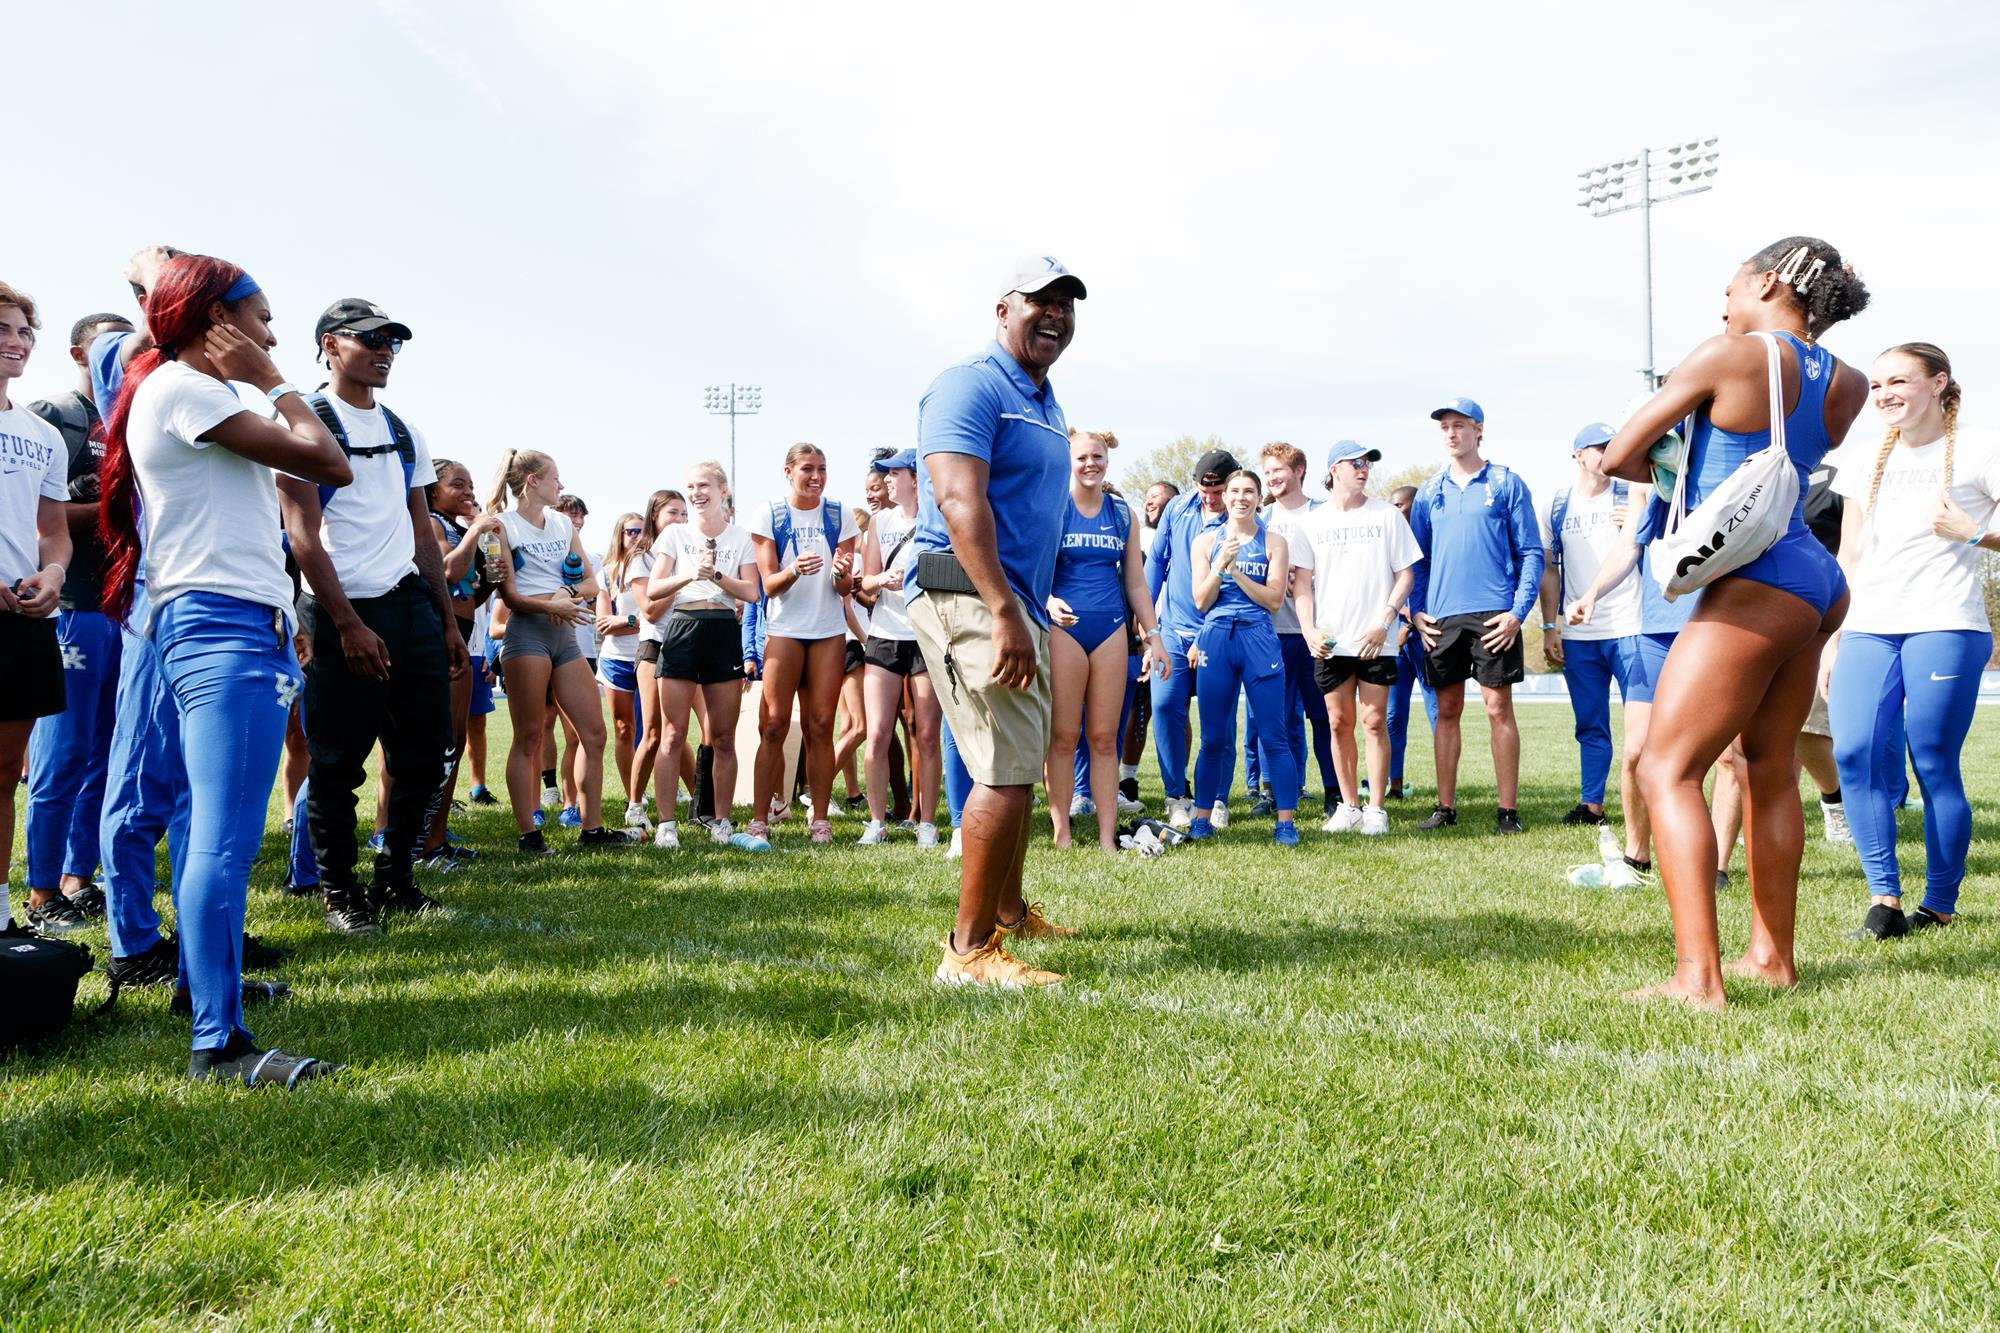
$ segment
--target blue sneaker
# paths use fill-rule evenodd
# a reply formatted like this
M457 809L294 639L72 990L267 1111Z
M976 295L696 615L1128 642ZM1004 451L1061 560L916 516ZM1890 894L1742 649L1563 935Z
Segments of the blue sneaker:
M729 839L729 845L740 850L752 852L769 852L772 846L767 838L744 832L736 832Z
M1252 803L1249 813L1252 817L1269 817L1275 815L1276 809L1274 798L1269 793L1260 793Z
M370 851L377 853L383 852L385 847L385 835L381 832L377 832L368 839L367 846Z
M1192 820L1186 832L1186 836L1192 840L1201 840L1213 836L1214 830L1212 822L1208 817L1197 817Z
M1295 820L1285 820L1275 823L1273 836L1275 845L1286 847L1297 847L1300 843L1300 834Z
M471 804L480 805L496 806L500 803L487 786L481 785L473 787L468 798Z
M545 820L545 815L543 809L537 808L532 812L533 829L539 830L544 826Z
M567 828L581 828L580 812L576 806L565 806L561 811L558 817L558 821L561 826Z

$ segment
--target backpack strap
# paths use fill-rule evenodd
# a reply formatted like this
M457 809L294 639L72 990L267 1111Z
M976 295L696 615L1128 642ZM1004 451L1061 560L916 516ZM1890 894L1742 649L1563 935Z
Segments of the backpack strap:
M347 457L370 456L383 451L379 449L355 450L341 420L324 392L317 391L306 396L306 401ZM415 447L413 434L408 426L386 406L379 406L391 431L392 447L398 455L404 472L406 494L414 483ZM322 484L318 489L323 510L338 488Z
M1129 505L1119 496L1106 496L1113 507L1113 527L1122 545L1128 540L1131 528L1131 511Z
M823 527L828 545L828 557L829 563L838 546L842 529L843 511L839 501L822 499L821 505Z
M381 410L390 428L394 446L403 466L405 478L404 491L408 491L414 485L415 447L413 434L408 426L391 410L383 404Z
M1551 543L1557 578L1558 610L1565 594L1564 547L1562 532L1571 492L1569 487L1563 487L1556 492L1552 500L1550 517Z
M793 532L788 501L772 501L771 506L771 515L772 537L777 550L778 562L781 567L787 562L786 547L793 542Z
M350 441L344 426L324 393L318 391L306 396L306 402L336 441L344 456L353 456ZM323 510L338 488L330 485L320 485L318 489L319 500Z

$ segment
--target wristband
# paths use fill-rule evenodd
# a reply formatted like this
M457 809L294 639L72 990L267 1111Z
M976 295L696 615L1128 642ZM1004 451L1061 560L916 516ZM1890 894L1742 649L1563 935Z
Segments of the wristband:
M1968 541L1967 544L1974 547L1980 546L1988 534L1988 529L1982 528L1975 533Z
M267 396L274 405L281 398L287 394L302 394L299 389L288 381L284 381L267 392Z
M1560 622L1548 621L1543 621L1541 627L1544 631L1553 630L1560 630L1561 627Z
M44 568L43 572L45 573L50 569L56 570L61 575L64 582L66 583L66 567L57 562L49 562Z
M1392 614L1382 623L1381 628L1386 632L1394 628L1398 619L1396 615Z

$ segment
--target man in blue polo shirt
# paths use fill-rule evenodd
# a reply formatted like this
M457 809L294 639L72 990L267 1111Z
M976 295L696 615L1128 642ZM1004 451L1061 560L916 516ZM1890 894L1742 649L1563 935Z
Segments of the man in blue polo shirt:
M935 976L940 983L992 985L1012 989L1057 983L1061 975L1024 964L1003 948L1008 935L1048 938L1075 932L1052 924L1021 895L1033 786L1041 777L1051 731L1047 612L1069 484L1069 444L1066 421L1046 375L1075 333L1075 302L1086 297L1084 284L1051 256L1020 260L995 308L997 335L982 353L943 371L921 399L919 423L919 511L912 543L917 554L915 586L905 592L908 615L959 754L975 784L963 808L960 900Z
M1146 565L1149 588L1157 606L1164 647L1178 666L1184 666L1204 618L1193 597L1191 551L1196 537L1223 522L1222 485L1240 467L1232 454L1223 449L1212 449L1199 458L1194 472L1195 490L1175 496L1162 511ZM1178 668L1168 678L1150 683L1156 747L1170 822L1175 828L1187 828L1194 813L1188 785L1189 711L1196 672ZM1229 781L1226 776L1221 795L1226 802Z
M1537 597L1545 557L1533 499L1524 481L1504 467L1481 459L1484 412L1472 399L1460 397L1433 411L1448 457L1447 466L1422 485L1412 505L1411 527L1423 552L1409 605L1426 650L1425 672L1439 703L1434 739L1438 793L1435 809L1416 827L1431 831L1457 823L1456 790L1466 678L1478 680L1490 725L1498 792L1497 833L1523 832L1517 806L1520 742L1510 691L1525 675L1521 628Z

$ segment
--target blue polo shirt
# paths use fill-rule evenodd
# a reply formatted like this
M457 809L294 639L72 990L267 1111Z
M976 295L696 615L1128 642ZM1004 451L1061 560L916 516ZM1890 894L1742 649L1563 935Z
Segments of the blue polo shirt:
M1192 546L1202 533L1225 522L1226 515L1206 512L1198 488L1176 495L1162 512L1146 566L1150 593L1161 609L1162 628L1192 638L1203 624L1204 614L1195 604L1192 589Z
M1046 604L1052 588L1069 487L1069 445L1067 425L1050 383L1038 387L996 341L982 353L947 369L934 380L919 404L919 459L946 453L977 457L989 465L988 499L993 511L997 556L1009 585L1036 624L1048 627ZM928 467L918 467L919 509L912 542L918 552L952 550L952 540L934 496ZM905 596L922 595L913 586Z
M1411 508L1410 523L1424 557L1416 566L1416 579L1409 602L1412 612L1424 612L1437 619L1472 613L1492 614L1504 608L1525 621L1538 594L1545 556L1532 496L1523 479L1501 466L1487 461L1464 487L1448 476L1449 468L1433 476L1419 491Z

